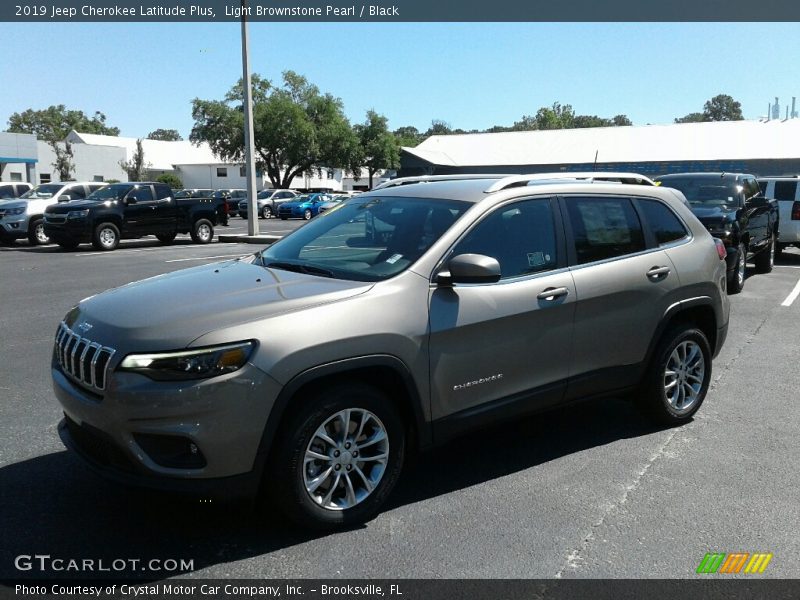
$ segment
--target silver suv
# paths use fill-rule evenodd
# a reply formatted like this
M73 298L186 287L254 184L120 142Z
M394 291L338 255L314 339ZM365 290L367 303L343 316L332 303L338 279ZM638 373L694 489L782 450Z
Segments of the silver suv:
M396 483L407 455L496 420L515 418L574 400L607 395L630 395L655 420L670 425L686 423L702 404L709 385L712 363L727 335L729 309L723 248L691 213L679 192L640 180L638 184L604 181L599 176L577 179L524 176L484 177L400 179L351 199L255 255L160 276L87 298L71 309L57 329L52 364L53 387L66 415L59 428L64 442L101 473L124 482L200 493L261 494L298 523L321 528L357 523L375 515Z
M262 218L267 219L278 215L278 208L281 203L294 199L298 195L297 192L291 190L271 189L265 189L258 193L256 198L258 215ZM246 198L239 202L238 209L239 215L243 218L248 218L248 202Z

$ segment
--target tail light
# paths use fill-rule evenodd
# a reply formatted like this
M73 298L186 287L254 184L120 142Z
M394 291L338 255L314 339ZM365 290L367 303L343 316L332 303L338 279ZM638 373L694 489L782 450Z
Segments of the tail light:
M794 201L792 206L791 219L795 221L800 220L800 201Z
M727 251L723 242L718 238L714 238L715 245L719 256L720 260L724 260L727 256Z

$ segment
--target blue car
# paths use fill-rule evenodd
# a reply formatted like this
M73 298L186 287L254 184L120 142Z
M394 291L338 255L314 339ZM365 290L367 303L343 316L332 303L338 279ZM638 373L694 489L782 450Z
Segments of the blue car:
M328 194L320 193L311 193L298 196L292 200L280 204L278 210L278 216L283 220L290 218L301 218L309 220L318 214L320 206L331 198Z

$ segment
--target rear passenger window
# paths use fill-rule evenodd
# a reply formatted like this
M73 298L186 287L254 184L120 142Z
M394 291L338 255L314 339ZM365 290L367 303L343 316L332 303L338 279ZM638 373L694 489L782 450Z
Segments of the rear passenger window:
M667 244L687 237L688 233L684 226L675 214L666 206L659 201L640 199L638 202L648 226L659 245Z
M168 198L172 196L172 191L168 186L164 185L156 186L157 199L161 199Z
M797 187L797 181L775 181L774 196L775 200L785 200L794 201L795 199Z
M498 209L482 221L457 245L453 255L472 253L485 255L497 259L500 265L502 279L526 275L553 269L557 263L557 251L554 221L550 200L538 199L518 202Z
M146 201L152 201L153 199L152 192L150 186L142 186L138 187L129 194L129 197L134 199L139 202Z
M641 251L646 248L641 224L630 200L626 198L582 197L567 197L566 201L568 216L573 232L577 262L581 264L617 257Z

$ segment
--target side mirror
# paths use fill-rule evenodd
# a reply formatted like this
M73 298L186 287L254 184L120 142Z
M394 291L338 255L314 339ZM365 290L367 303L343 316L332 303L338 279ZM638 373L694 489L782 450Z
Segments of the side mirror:
M132 205L137 203L137 201L135 198L131 197L126 197L124 202L125 202L126 205Z
M73 199L72 198L69 194L63 194L59 196L58 201L59 202L67 202Z
M746 201L746 206L753 208L760 208L765 207L769 204L769 200L763 196L755 196Z
M496 259L485 255L475 254L464 254L453 257L447 264L446 268L438 273L436 277L436 283L441 286L450 286L457 283L493 283L498 281L501 276L500 265Z

